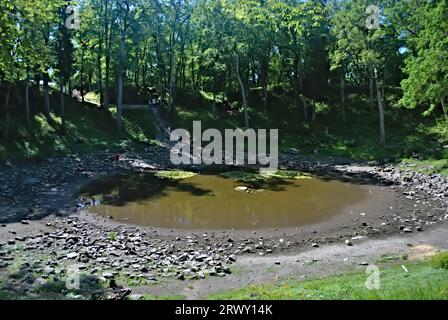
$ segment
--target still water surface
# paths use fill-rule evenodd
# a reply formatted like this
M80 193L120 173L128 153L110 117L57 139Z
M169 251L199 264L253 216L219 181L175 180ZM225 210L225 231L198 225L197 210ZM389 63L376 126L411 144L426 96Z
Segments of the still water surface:
M157 178L149 173L139 175L117 176L99 179L84 187L81 193L92 201L93 206L89 210L94 213L120 221L148 226L179 229L233 229L237 230L254 229L296 227L324 220L344 211L346 207L362 201L368 192L361 186L337 180L329 180L321 178L291 179L273 179L266 183L251 185L217 175L199 175L179 181L171 181ZM241 188L245 191L236 191Z

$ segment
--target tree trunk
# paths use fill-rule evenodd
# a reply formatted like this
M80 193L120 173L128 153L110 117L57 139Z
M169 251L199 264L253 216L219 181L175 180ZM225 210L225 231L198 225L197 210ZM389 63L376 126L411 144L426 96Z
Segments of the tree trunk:
M43 87L44 85L44 113L48 120L51 121L52 121L52 119L50 113L50 106L49 87L49 79L47 74L44 74Z
M60 78L60 82L59 86L60 90L60 114L62 121L62 126L64 129L65 125L65 110L64 91L64 76L61 75Z
M441 102L442 108L446 121L448 122L448 111L445 105L445 103L444 98L441 98Z
M172 112L173 100L173 90L174 76L175 60L174 53L175 55L174 48L174 31L170 36L170 68L169 73L170 71L169 78L169 89L168 112Z
M98 90L100 97L100 107L102 108L104 104L103 99L103 94L102 77L101 54L102 56L102 37L100 37L98 50L97 57L98 78Z
M262 72L261 70L262 75L261 79L263 88L263 97L264 111L265 115L267 113L268 101L269 80L269 57L264 61L262 67Z
M10 117L9 105L10 95L10 88L9 85L6 93L4 105L5 117L5 123L4 138L7 138L9 134L11 120Z
M109 107L109 96L108 92L110 80L110 52L109 52L107 53L106 54L106 70L105 79L104 98L104 105L107 111Z
M110 72L111 38L111 34L109 25L109 21L108 14L110 10L108 6L109 2L108 0L105 0L104 21L104 30L106 53L105 52L106 57L105 66L105 77L104 100L104 106L107 111L109 108L109 97L108 92L110 80L109 78L110 76Z
M374 102L374 81L372 77L369 81L370 97L370 112L373 112Z
M379 110L380 122L380 144L385 147L386 139L385 127L384 118L384 109L381 91L381 87L380 82L378 78L378 74L376 68L375 71L375 79L377 91L378 106Z
M314 101L312 104L312 109L311 107L312 115L311 120L313 123L316 119L316 109Z
M82 48L81 55L81 61L80 76L81 94L82 103L86 102L85 101L84 90L84 66L85 52L85 48Z
M293 66L293 73L294 71L293 81L294 101L294 107L298 109L299 88L300 83L299 80L298 71L299 73L299 58L296 54L294 59ZM305 116L306 120L308 118L306 114Z
M124 71L123 66L124 62L125 46L125 35L123 30L122 33L120 41L120 62L118 70L118 84L117 105L117 126L119 131L121 132L122 128L122 124L123 104L123 79Z
M235 73L237 78L240 85L244 108L244 112L245 128L249 128L248 106L247 96L246 91L246 89L241 77L240 73L239 58L237 54L235 57Z
M214 116L216 113L216 94L214 90L213 92L213 97L212 112Z
M343 123L346 123L346 118L345 101L345 85L344 76L345 75L341 74L340 84L341 96L341 103L342 115Z
M304 116L306 121L308 121L308 107L305 96L303 95L304 94L300 95L302 101Z
M25 87L25 100L26 114L27 124L28 128L31 128L31 124L30 103L30 94L29 73L27 68L26 82Z

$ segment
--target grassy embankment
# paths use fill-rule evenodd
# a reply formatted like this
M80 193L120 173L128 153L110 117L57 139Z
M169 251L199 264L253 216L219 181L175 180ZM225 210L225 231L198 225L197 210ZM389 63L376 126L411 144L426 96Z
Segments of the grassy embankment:
M379 290L368 290L365 285L368 274L364 273L354 273L307 281L293 281L282 283L258 285L216 294L209 297L209 299L232 300L342 300L448 300L448 253L441 253L430 261L415 263L404 262L407 272L400 264L386 269L381 268Z
M413 165L415 170L427 173L434 172L448 173L448 127L445 121L421 117L421 110L404 110L396 107L397 96L389 95L386 113L387 146L384 148L378 144L379 134L378 116L376 110L371 113L368 107L368 97L357 94L350 94L347 99L347 123L343 124L336 100L332 105L321 103L316 104L317 113L315 121L304 121L302 108L294 108L291 96L282 91L270 93L268 113L264 113L259 93L255 89L251 94L250 105L256 107L250 109L251 126L255 128L278 128L280 135L280 149L285 151L295 147L302 154L318 158L331 157L364 160L379 160L388 159L396 163L404 162ZM70 101L66 108L67 125L65 132L59 131L60 119L54 114L55 124L50 124L42 114L38 114L33 117L32 128L28 130L22 114L15 111L10 137L0 142L0 159L44 157L75 152L87 152L102 149L119 149L125 146L140 146L144 143L150 143L156 135L156 130L147 111L125 111L125 128L120 136L117 130L114 119L115 110L101 111L94 107ZM243 116L241 105L235 101L233 112L226 112L219 104L221 97L217 96L218 103L216 113L212 113L212 95L202 91L200 95L178 91L176 98L177 104L172 114L162 113L172 128L186 128L191 130L193 120L201 120L203 128L216 128L221 129L243 127ZM91 101L98 100L97 95L91 93L86 98ZM4 124L0 122L0 131Z
M124 128L122 134L118 132L114 118L115 108L108 110L100 110L92 104L82 104L66 98L66 125L64 130L61 129L61 119L57 114L58 110L56 106L52 116L55 122L49 122L43 113L34 114L31 123L31 128L27 128L25 116L15 110L12 122L10 135L0 141L0 160L36 159L78 152L83 153L106 149L119 151L127 146L137 147L152 143L158 131L153 124L147 111L141 110L128 110L124 112ZM91 94L87 97L93 101L97 98L95 94ZM0 122L0 131L3 131L4 122Z
M249 100L253 106L259 107L249 109L251 128L278 128L280 136L280 149L285 151L291 148L298 149L301 154L317 158L332 157L361 160L387 160L397 163L411 164L416 171L428 173L437 172L448 174L448 124L442 119L438 120L432 117L422 118L422 110L405 110L397 106L397 96L392 94L388 96L388 106L386 112L386 123L387 145L383 147L379 145L379 124L377 111L369 112L369 97L351 93L347 100L347 123L344 124L336 102L331 106L325 103L316 103L316 121L304 121L303 110L294 108L292 99L286 93L278 94L271 92L268 107L268 114L264 113L262 101L256 93L252 93ZM178 127L192 129L193 120L202 120L202 128L217 128L221 130L228 128L242 128L244 124L241 104L236 104L236 109L240 111L236 115L219 109L213 114L212 107L212 95L202 91L200 97L185 93L173 113L166 116L173 127ZM220 103L220 96L216 99Z

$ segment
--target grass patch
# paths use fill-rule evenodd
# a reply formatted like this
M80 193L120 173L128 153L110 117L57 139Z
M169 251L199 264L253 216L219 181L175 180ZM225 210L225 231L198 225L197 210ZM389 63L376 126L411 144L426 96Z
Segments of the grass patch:
M403 166L417 172L426 174L439 173L444 175L448 175L448 159L429 159L425 160L407 159L403 159L402 164Z
M308 174L297 171L285 170L280 170L278 171L264 174L256 172L240 171L232 171L221 173L220 175L227 178L233 179L240 182L247 183L251 183L266 182L275 179L307 179L312 177Z
M171 180L173 181L186 179L197 175L197 174L193 172L178 170L167 171L169 170L165 171L159 171L154 174L158 177L158 178Z
M443 252L436 255L431 258L430 263L431 267L438 269L441 269L448 270L448 252Z
M250 300L372 300L448 300L448 270L432 268L428 262L407 265L409 272L405 272L401 266L396 266L390 269L382 270L380 280L381 285L380 290L366 290L365 283L368 275L364 273L355 273L315 280L303 281L294 281L278 284L257 285L237 290L215 294L209 297L209 299L229 300L227 299Z

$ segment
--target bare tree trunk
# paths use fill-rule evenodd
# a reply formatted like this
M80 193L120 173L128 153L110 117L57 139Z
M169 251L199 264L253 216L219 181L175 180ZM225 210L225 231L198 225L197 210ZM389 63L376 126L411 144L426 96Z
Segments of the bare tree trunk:
M111 38L112 36L110 31L109 22L109 17L108 13L110 12L109 4L109 0L104 0L104 28L105 50L105 77L104 98L103 96L104 102L104 107L107 111L109 108L109 96L108 92L110 80L110 64Z
M378 78L378 73L376 69L375 70L375 79L377 91L378 106L379 110L380 120L380 144L385 147L386 141L385 125L384 120L384 109L381 91L381 87L380 82Z
M174 31L170 36L170 68L169 73L170 71L169 78L169 89L168 112L172 112L173 102L173 92L174 76L175 60L174 53L175 55L174 48L174 36L175 38Z
M268 93L269 87L268 83L266 83L263 90L264 90L263 98L264 108L264 113L267 114L268 102Z
M374 81L372 77L369 81L370 95L370 112L373 112L374 102Z
M48 120L51 121L52 121L52 119L50 113L50 106L49 87L49 81L48 74L44 74L43 78L44 78L43 82L44 90L44 113Z
M448 111L445 105L444 98L441 98L441 102L442 108L446 121L448 122Z
M117 126L120 132L121 132L122 128L122 124L123 104L123 76L124 72L123 67L124 62L125 40L125 35L123 30L122 33L120 41L120 63L118 73L118 84L117 105Z
M313 121L313 123L316 119L316 111L315 102L312 102L312 106L311 110L312 112L311 121Z
M387 108L387 103L385 93L384 86L384 82L381 82L381 87L383 102L383 109L386 110Z
M31 128L31 124L30 103L30 96L29 92L30 90L29 77L29 73L28 69L27 69L25 89L25 102L26 112L27 124L28 128Z
M263 88L263 97L264 111L265 115L267 113L268 101L269 80L269 55L267 59L267 61L262 62L262 69L261 71L262 75L261 79Z
M214 90L213 92L213 99L212 110L214 116L216 113L216 94Z
M245 128L249 128L248 106L246 90L245 86L243 82L240 74L239 57L237 54L235 57L235 73L237 78L240 85L243 102L244 108L244 112Z
M103 107L104 104L103 99L103 95L102 76L101 55L102 47L102 41L100 38L99 50L98 48L97 59L98 77L98 90L100 97L100 107Z
M300 95L302 101L304 116L306 121L308 121L308 107L305 96L303 95L304 94Z
M61 75L59 81L60 81L59 85L60 91L60 114L62 121L62 127L65 127L65 110L64 91L64 77L65 76Z
M80 77L81 91L81 95L82 103L86 102L85 101L84 90L84 65L85 53L85 49L83 46L81 53L81 60Z
M109 107L109 96L108 92L110 79L110 52L107 52L106 55L106 70L105 79L104 98L104 105L106 109L107 111Z
M345 85L344 76L345 75L341 74L340 84L341 96L341 103L342 115L343 123L346 123L346 118L345 101Z
M10 117L9 105L10 95L10 88L9 85L6 94L4 105L5 117L5 124L4 137L7 138L9 134L11 120Z

